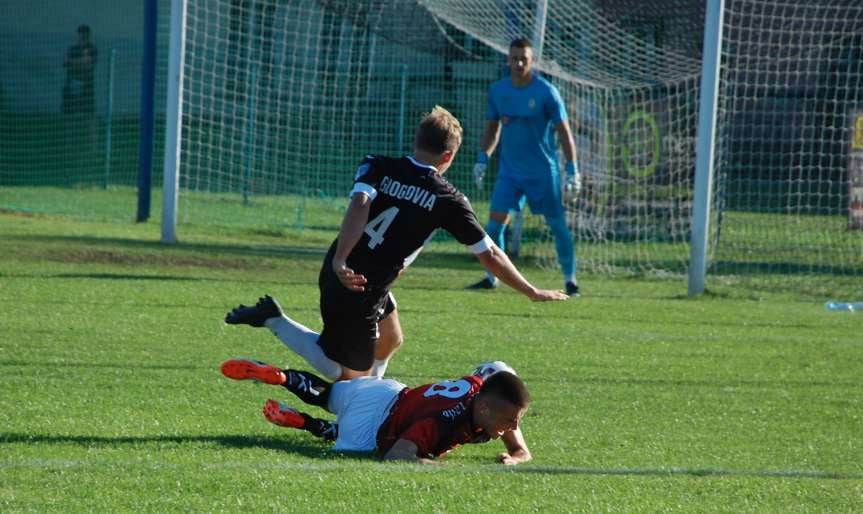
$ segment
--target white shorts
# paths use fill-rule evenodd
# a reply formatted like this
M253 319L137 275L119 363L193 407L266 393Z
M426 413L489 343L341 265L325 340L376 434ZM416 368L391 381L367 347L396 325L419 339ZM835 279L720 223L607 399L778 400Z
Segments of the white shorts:
M332 449L339 451L371 452L375 450L378 429L388 416L391 407L400 393L406 386L395 380L367 376L345 381L336 382L331 390L327 409L336 414L339 427L339 435Z

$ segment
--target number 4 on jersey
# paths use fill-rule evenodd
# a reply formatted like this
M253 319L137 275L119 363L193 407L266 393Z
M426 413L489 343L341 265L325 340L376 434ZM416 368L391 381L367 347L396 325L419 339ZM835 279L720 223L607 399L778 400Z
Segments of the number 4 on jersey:
M369 237L368 245L371 250L384 241L384 234L392 223L399 211L399 207L393 206L383 211L366 225L364 231Z

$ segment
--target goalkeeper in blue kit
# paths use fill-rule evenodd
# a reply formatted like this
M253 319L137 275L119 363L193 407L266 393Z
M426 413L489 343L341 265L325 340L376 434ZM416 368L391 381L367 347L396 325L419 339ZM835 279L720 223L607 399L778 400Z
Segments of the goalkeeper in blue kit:
M576 276L576 262L572 234L565 221L563 201L563 189L569 194L577 195L580 184L576 159L576 151L564 104L557 89L543 78L532 73L533 57L532 45L527 39L519 38L511 43L508 56L510 76L492 84L489 90L486 128L482 138L473 174L479 188L486 169L489 157L500 142L500 166L492 195L489 220L485 230L499 248L504 248L504 230L510 218L509 211L521 211L526 200L533 213L542 214L554 235L559 263L563 274L566 293L571 296L581 295ZM498 286L499 280L490 272L486 277L467 289L492 289ZM555 141L555 131L560 141L566 162L565 167L566 176L562 185Z

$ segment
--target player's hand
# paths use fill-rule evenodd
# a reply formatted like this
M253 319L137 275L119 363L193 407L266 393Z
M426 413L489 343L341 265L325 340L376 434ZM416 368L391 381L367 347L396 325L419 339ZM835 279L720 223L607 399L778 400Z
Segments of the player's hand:
M483 178L486 171L489 158L488 154L483 150L479 150L477 154L476 164L474 166L472 174L477 187L477 188L481 188Z
M477 162L474 166L472 173L477 188L481 188L483 179L485 173L487 168L487 164Z
M497 458L497 462L506 465L515 465L520 462L507 453L501 453Z
M569 296L560 290L549 290L537 289L533 294L529 295L530 299L535 302L552 301L561 301L569 299Z
M572 197L577 197L581 190L582 185L581 181L581 177L579 173L572 175L568 175L565 184L565 189L566 193Z
M497 458L497 462L506 465L516 465L520 463L529 461L531 458L530 454L528 453L520 455L512 455L508 453L500 453Z
M344 261L338 261L334 259L332 264L332 268L335 273L344 287L350 291L359 292L364 291L364 286L367 282L367 280L363 275L355 273L352 269L348 267Z
M581 189L582 183L580 174L577 165L574 161L568 161L565 166L566 175L565 186L565 192L572 197L577 197Z

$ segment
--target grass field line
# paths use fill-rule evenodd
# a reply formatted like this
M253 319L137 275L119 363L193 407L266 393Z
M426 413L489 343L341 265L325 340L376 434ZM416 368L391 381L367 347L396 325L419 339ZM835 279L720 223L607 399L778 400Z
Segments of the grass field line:
M496 464L476 465L437 465L381 464L375 469L375 473L404 473L406 467L416 472L451 473L474 473L478 472L562 475L656 476L736 477L863 480L863 473L838 472L809 470L744 470L676 467L664 468L600 468L557 466L537 466L531 465L505 466ZM80 460L39 458L35 459L0 459L0 469L33 468L56 469L99 467L97 468L135 467L142 466L154 469L184 469L190 466L162 462L122 459L94 459ZM302 463L280 462L205 463L201 467L208 470L221 469L255 469L314 472L356 471L365 466L359 466L353 461L339 462ZM370 460L363 463L367 466L374 463Z

